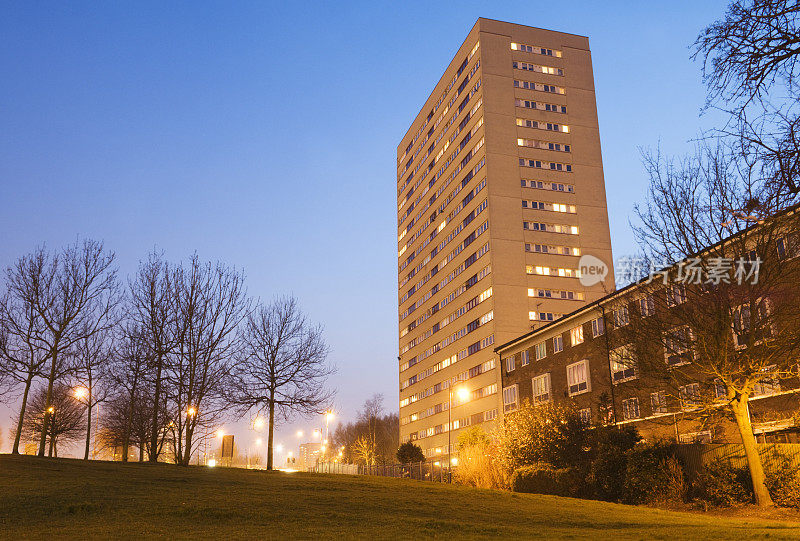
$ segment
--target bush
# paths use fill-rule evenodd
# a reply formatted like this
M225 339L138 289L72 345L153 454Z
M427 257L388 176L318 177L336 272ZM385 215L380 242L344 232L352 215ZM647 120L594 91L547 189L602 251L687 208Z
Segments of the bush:
M577 490L579 480L573 470L568 468L557 469L546 463L539 463L533 465L521 467L514 471L511 478L511 487L514 492L530 493L563 496L573 496Z
M593 435L592 448L591 452L592 458L588 478L589 482L584 491L599 499L610 501L621 501L623 494L623 487L627 465L627 452L631 450L641 438L638 433L633 427L628 426L620 429L613 427L599 427Z
M502 488L506 486L496 455L495 442L478 426L463 430L458 436L458 461L453 472L453 481L459 484L481 488Z
M770 465L766 472L766 485L775 504L785 507L789 507L800 508L800 464L796 464L788 457L777 452L774 461L770 461Z
M397 459L403 464L419 462L425 462L425 457L423 451L419 446L410 441L408 441L400 445L396 453Z
M622 495L622 499L625 503L634 504L680 503L686 500L688 490L683 466L676 456L672 445L661 443L656 443L652 445L638 445L626 453L626 463Z
M726 460L715 460L704 467L697 477L692 488L695 497L708 502L716 506L730 506L743 503L750 503L753 499L753 490L749 470L745 468L738 468L731 465Z

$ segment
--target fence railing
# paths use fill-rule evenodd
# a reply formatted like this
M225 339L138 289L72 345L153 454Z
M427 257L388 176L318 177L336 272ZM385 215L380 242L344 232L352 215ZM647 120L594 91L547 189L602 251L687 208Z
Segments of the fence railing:
M747 468L747 462L743 444L678 444L676 448L678 456L683 460L686 470L691 474L695 474L701 471L705 465L717 461L722 461L735 468ZM800 444L794 443L758 443L757 447L764 466L767 470L778 468L784 464L783 457L788 458L795 466L800 466Z
M379 476L384 477L405 478L446 483L450 481L451 471L443 464L424 462L419 463L376 465L371 466L351 464L333 463L321 463L309 469L313 472L322 473Z

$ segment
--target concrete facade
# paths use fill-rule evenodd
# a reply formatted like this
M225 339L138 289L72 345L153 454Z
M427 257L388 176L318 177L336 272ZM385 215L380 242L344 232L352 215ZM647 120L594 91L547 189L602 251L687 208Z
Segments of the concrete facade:
M455 446L458 430L470 425L494 422L502 412L500 369L492 348L614 290L610 239L590 49L586 37L479 18L397 147L398 229L400 441L415 440L428 457L447 453L448 432ZM606 280L585 288L579 279L579 258L589 253L607 264Z

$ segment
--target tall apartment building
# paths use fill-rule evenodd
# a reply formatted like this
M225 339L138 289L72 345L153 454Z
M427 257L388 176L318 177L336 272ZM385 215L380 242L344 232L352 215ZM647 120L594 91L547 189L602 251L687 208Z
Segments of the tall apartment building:
M614 289L610 239L590 50L586 37L479 18L397 148L400 429L401 441L416 440L427 456L446 455L450 430L454 447L460 428L492 421L502 415L501 376L492 348L531 330L537 323L551 321L605 295ZM580 282L579 258L588 253L604 261L609 271L604 281L585 288Z

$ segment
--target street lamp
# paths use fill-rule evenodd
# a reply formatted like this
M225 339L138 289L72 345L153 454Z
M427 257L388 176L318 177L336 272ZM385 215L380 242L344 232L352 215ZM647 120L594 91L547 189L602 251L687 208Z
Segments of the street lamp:
M452 406L453 390L451 385L449 392L448 423L448 469L448 482L452 483L452 447L451 443L452 421ZM460 403L466 402L469 398L470 393L467 388L462 386L456 392L458 398Z
M298 430L297 432L297 436L298 438L302 438L303 434L303 431L302 430Z
M76 399L81 400L82 400L87 397L88 394L88 390L84 387L77 387L74 391L74 395Z

